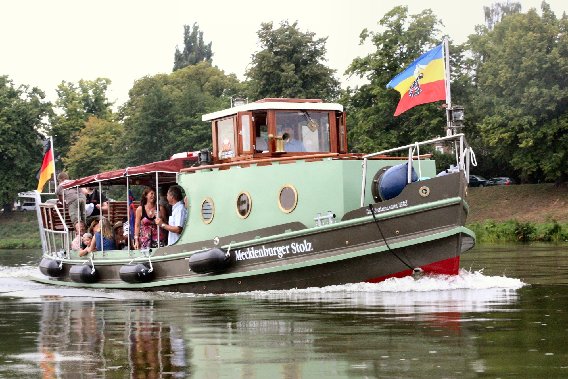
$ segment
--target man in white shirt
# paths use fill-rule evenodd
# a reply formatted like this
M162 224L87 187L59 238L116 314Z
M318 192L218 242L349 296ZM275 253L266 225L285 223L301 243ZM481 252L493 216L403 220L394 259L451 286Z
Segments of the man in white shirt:
M167 193L167 200L170 205L172 205L172 214L169 218L168 223L166 223L160 218L156 218L155 223L161 228L168 231L168 245L171 245L177 242L184 228L187 215L187 211L183 202L181 188L178 186L171 186Z

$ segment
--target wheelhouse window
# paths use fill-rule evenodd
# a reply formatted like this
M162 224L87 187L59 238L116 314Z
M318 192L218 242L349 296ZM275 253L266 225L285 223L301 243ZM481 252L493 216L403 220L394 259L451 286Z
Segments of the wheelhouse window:
M227 118L216 122L217 130L217 137L218 155L219 159L224 159L231 158L235 157L236 151L236 143L234 127L235 118Z
M292 112L286 111L275 111L276 130L277 136L284 138L284 150L288 152L330 152L330 130L329 113L322 111L296 111Z

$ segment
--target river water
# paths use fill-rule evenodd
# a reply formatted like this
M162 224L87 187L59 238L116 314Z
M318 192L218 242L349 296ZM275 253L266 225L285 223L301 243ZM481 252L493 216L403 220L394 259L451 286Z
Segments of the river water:
M230 378L507 378L568 378L568 350L565 339L568 334L568 246L546 246L511 245L495 247L477 247L462 258L462 270L459 276L392 279L382 283L339 286L314 289L210 296L181 294L67 289L35 283L28 277L40 275L36 267L40 253L36 251L0 251L0 378L157 378L161 377Z

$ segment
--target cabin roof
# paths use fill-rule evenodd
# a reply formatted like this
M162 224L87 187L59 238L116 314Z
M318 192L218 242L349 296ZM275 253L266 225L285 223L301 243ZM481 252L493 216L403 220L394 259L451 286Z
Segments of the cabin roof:
M243 112L259 110L308 110L339 111L343 111L343 105L336 103L325 103L318 99L263 99L258 101L242 105L203 115L202 118L203 121L210 121L237 114L239 112Z
M156 174L160 183L172 183L176 181L176 174L185 168L189 167L197 161L197 154L191 154L193 155L181 158L175 158L163 161L153 162L147 164L131 167L104 172L66 182L63 186L65 188L89 186L101 182L105 184L118 185L126 185L127 177L131 178L130 180L131 184L142 185L154 185L156 180Z

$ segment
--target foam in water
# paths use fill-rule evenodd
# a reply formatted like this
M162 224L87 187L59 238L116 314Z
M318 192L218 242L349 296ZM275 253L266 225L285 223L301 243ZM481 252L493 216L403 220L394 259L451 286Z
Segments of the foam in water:
M485 276L482 271L469 271L462 268L458 275L426 275L417 279L410 276L402 278L393 278L377 283L359 283L302 289L245 292L236 295L262 299L285 300L289 301L346 302L352 305L378 305L395 308L399 311L404 311L406 307L415 307L419 305L430 311L442 304L443 308L454 307L481 310L489 304L493 305L514 302L517 297L516 290L527 285L519 279L502 276ZM75 288L65 288L38 283L28 280L29 277L42 277L37 266L22 266L12 267L0 266L1 294L24 298L45 298L51 295L63 298L145 299L149 297L165 298L174 297L215 296L219 295L202 295L161 292L155 293L135 291L95 290ZM227 294L226 296L235 296L235 294Z
M506 276L485 276L482 271L469 271L461 268L458 275L426 275L416 279L411 276L400 278L391 278L379 283L359 283L321 287L315 287L304 289L295 289L283 291L256 291L248 293L257 293L261 292L270 293L308 293L312 292L323 293L346 292L394 292L398 293L405 292L423 292L465 289L479 290L492 288L509 289L515 290L521 288L527 284L518 279L505 277Z

